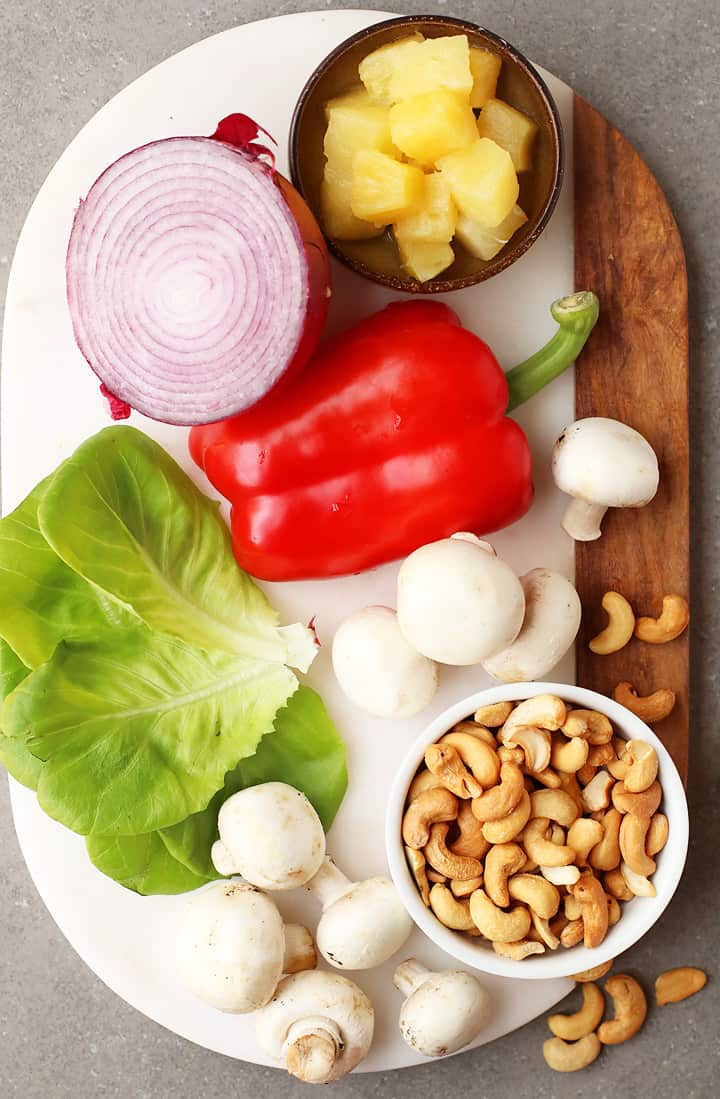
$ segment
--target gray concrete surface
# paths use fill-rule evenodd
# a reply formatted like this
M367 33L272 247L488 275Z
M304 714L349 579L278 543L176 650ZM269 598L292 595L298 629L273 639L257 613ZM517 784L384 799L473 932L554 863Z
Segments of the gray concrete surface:
M720 71L720 35L716 0L608 0L604 3L519 0L430 4L385 1L364 7L392 7L400 12L437 11L469 17L503 34L582 93L623 130L654 169L671 202L684 237L690 274L692 331L693 643L693 707L691 799L692 837L688 867L676 899L654 930L622 963L649 986L659 969L678 964L700 964L711 973L705 993L685 1004L653 1011L646 1027L632 1043L609 1050L592 1068L577 1076L557 1077L544 1067L539 1048L547 1032L542 1019L485 1049L444 1062L397 1073L353 1077L336 1086L337 1095L407 1099L420 1094L472 1095L476 1099L641 1096L709 1097L720 1092L717 840L719 824L717 715L719 710L718 571L720 524L716 415L720 399L717 310L720 293L718 244ZM35 893L15 841L4 782L0 785L0 1096L31 1098L207 1099L222 1094L257 1098L299 1096L304 1089L276 1071L235 1063L184 1042L139 1015L108 991L70 950ZM9 0L0 7L0 149L0 289L3 293L14 245L30 202L52 164L76 131L108 98L149 67L206 35L261 16L323 7L323 0L298 3L198 0Z

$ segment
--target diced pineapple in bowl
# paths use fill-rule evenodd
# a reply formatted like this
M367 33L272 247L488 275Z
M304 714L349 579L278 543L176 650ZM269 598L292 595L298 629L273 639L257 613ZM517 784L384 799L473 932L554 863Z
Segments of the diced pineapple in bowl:
M443 292L477 283L504 269L527 250L546 226L562 186L563 136L551 94L528 61L512 45L466 21L429 16L394 19L373 26L347 40L320 65L303 89L291 126L290 161L293 180L319 219L334 255L359 274L401 291Z

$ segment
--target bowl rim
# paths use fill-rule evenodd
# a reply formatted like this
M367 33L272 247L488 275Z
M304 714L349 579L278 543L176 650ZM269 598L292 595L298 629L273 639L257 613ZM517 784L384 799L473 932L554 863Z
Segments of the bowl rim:
M679 883L687 856L689 829L688 809L684 786L673 760L657 735L638 717L615 701L593 690L575 685L549 682L498 684L475 693L454 703L433 719L408 749L394 779L387 802L385 836L387 858L391 875L403 903L414 922L428 938L452 957L476 970L518 979L545 979L567 977L614 958L635 944L653 926L671 900ZM406 861L401 835L401 825L407 790L428 745L436 741L455 724L482 706L501 701L515 701L546 693L554 694L578 706L600 710L608 716L616 728L616 734L626 739L643 739L651 743L658 753L660 778L663 789L663 810L670 824L668 842L658 857L657 871L652 879L658 894L653 898L636 898L628 904L621 920L611 928L601 946L590 950L581 945L559 952L547 952L520 963L497 955L487 946L469 941L442 925L422 901ZM629 911L630 904L639 907Z
M360 260L356 260L344 253L334 240L323 233L329 249L335 258L352 271L376 283L396 291L421 295L450 292L479 284L505 270L529 250L547 226L559 199L563 184L565 169L565 138L557 106L547 85L528 58L516 47L499 35L469 20L436 14L401 16L379 21L356 32L344 40L319 63L303 86L292 114L288 142L288 156L291 181L303 198L310 205L300 181L298 146L298 129L306 106L317 84L327 71L347 50L381 28L432 23L455 26L460 30L481 35L513 58L539 93L547 109L553 141L553 179L548 197L531 230L506 253L504 249L475 274L454 278L437 277L425 283L376 272Z

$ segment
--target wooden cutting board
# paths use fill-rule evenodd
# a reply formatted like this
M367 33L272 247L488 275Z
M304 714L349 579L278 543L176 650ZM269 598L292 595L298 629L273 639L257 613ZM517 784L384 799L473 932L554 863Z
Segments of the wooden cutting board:
M576 370L576 417L605 416L625 421L646 436L659 456L661 475L659 492L646 508L608 511L600 541L577 544L576 583L585 611L577 648L577 682L609 695L618 682L628 680L642 696L664 686L677 693L675 709L654 729L673 757L683 779L687 779L689 736L689 632L665 645L652 645L633 639L621 652L607 656L593 655L586 644L607 622L600 605L603 592L613 589L627 597L638 614L658 616L664 593L689 594L689 470L687 276L680 234L663 192L645 163L622 136L602 115L576 94L574 101L574 157L575 287L595 290L601 301L600 321Z

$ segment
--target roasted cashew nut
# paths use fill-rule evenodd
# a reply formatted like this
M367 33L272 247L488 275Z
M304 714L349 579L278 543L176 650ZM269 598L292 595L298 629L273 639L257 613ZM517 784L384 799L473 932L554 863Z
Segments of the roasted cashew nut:
M445 885L435 884L430 891L430 906L437 919L447 928L460 931L474 930L475 926L470 914L469 901L457 899Z
M445 788L442 777L424 768L416 774L408 789L407 802L409 804L424 792L430 789Z
M551 842L557 845L561 845L565 844L566 836L565 830L557 823L551 823Z
M681 967L662 972L655 981L655 989L656 1001L659 1006L680 1002L700 991L707 984L707 976L702 970L692 967Z
M549 766L541 771L527 771L529 777L544 786L550 789L562 789L562 782L560 776L553 770Z
M431 825L438 822L446 822L454 820L458 814L458 800L448 789L441 787L426 790L417 796L410 804L405 813L402 824L402 834L404 845L417 849L423 848L429 839Z
M515 873L506 884L509 897L525 904L542 919L547 920L555 916L558 911L560 902L560 895L558 889L549 881L541 876L527 873Z
M615 751L611 742L591 746L588 753L587 764L594 767L604 767L615 759Z
M510 726L506 723L499 735L500 742L507 747L520 747L523 752L525 765L530 772L544 771L550 765L551 745L550 731L542 728L529 726Z
M577 771L577 778L580 784L583 788L591 782L597 772L597 768L587 763ZM585 803L582 803L582 811L586 811Z
M424 853L426 860L434 869L447 878L459 880L466 880L479 876L483 871L482 863L478 859L468 856L457 855L450 851L446 844L446 838L450 827L448 823L438 823L431 826L429 843L424 847Z
M627 885L619 867L607 872L603 876L604 888L609 895L620 901L628 901L632 899L634 895Z
M532 933L536 936L538 941L540 940L551 950L556 950L560 945L560 939L551 928L549 920L541 917L532 909L530 910L532 925Z
M607 896L608 914L608 923L609 927L613 926L620 920L622 913L620 905L617 899L612 896Z
M568 889L581 906L581 916L584 933L584 944L586 948L591 949L595 948L601 944L607 934L609 923L608 902L601 882L591 873L586 873L581 876L577 883Z
M522 772L516 764L510 763L502 763L500 771L500 784L492 787L479 796L475 797L472 802L472 812L479 821L495 821L507 816L518 804L525 789Z
M590 851L602 840L604 833L603 823L582 816L572 824L567 832L566 843L576 852L575 862L579 867L587 864Z
M466 732L452 731L441 738L440 744L454 746L462 761L477 781L484 789L496 785L500 772L500 764L494 746L490 746L484 739Z
M576 865L565 865L557 867L540 866L540 871L543 877L552 884L559 887L563 886L568 887L576 883L579 879L580 875L580 871Z
M632 871L647 878L656 871L656 861L646 853L646 843L651 821L649 817L640 817L633 814L626 814L623 818L620 829L619 841L622 858Z
M490 730L483 725L478 724L474 721L462 721L453 727L452 732L467 734L481 740L490 746L494 751L497 747L494 735Z
M664 847L667 841L669 833L669 825L667 817L661 813L656 813L651 819L646 841L646 851L649 856L653 856L660 852Z
M501 745L496 752L501 763L511 762L520 767L524 766L525 762L525 754L522 748L518 746L513 747Z
M617 592L609 591L603 595L601 604L609 619L607 626L589 642L589 647L592 652L599 655L608 655L619 651L627 645L633 635L635 627L635 617L632 607L626 598Z
M553 742L551 750L551 765L557 771L574 774L587 763L590 747L589 742L581 736L567 739L562 735L557 734Z
M432 744L425 751L425 763L429 771L436 775L442 780L442 784L460 798L469 798L478 796L482 791L482 786L467 769L457 750L451 744Z
M571 975L571 979L580 983L596 981L606 975L613 965L614 959L611 959L606 962L590 968L584 971Z
M602 1020L605 1009L605 1001L602 991L595 983L587 982L582 984L583 1003L581 1008L573 1014L554 1014L548 1017L547 1021L549 1028L554 1035L566 1041L577 1041L594 1032Z
M534 940L521 940L521 941L509 943L503 943L496 941L492 943L494 952L501 956L509 958L516 961L522 960L529 956L544 953L545 948L544 944Z
M651 897L655 897L657 894L656 888L648 878L633 871L627 863L621 861L620 870L623 878L627 886L634 896Z
M426 865L426 861L423 852L407 846L405 848L406 857L414 879L419 891L424 905L429 908L430 901L429 898L430 888L427 876Z
M659 689L647 696L638 696L631 683L625 681L618 684L613 691L613 697L615 701L622 705L648 724L660 722L670 714L675 706L676 698L675 692L670 689Z
M574 862L575 852L568 845L555 845L548 837L550 822L548 817L535 817L528 822L523 831L522 843L528 857L542 867L560 867L569 865Z
M436 871L429 866L426 870L426 875L429 882L435 884L445 884L448 880L446 875Z
M543 1056L549 1067L555 1071L562 1072L572 1072L580 1070L588 1066L597 1059L603 1047L595 1033L590 1033L576 1042L569 1044L556 1036L543 1042Z
M569 892L564 898L563 909L565 915L569 923L582 918L582 907L579 901Z
M657 618L643 616L637 619L634 632L636 637L642 641L654 644L661 644L669 642L681 635L688 626L690 616L688 601L679 594L668 594L663 599L661 615Z
M517 837L524 829L529 819L531 810L530 796L524 788L516 808L503 819L484 822L482 826L483 835L489 844L509 842Z
M612 805L622 813L632 813L638 816L652 817L658 810L662 797L662 790L660 782L656 781L646 790L639 793L632 793L627 791L623 782L617 782L612 790Z
M485 858L484 873L484 887L487 894L493 903L498 906L504 908L509 905L510 897L508 890L508 879L523 867L526 861L526 855L522 848L514 843L493 845Z
M567 710L565 703L557 696L546 694L535 696L522 702L514 708L506 720L499 736L500 742L512 742L511 730L521 727L533 727L552 731L560 728L565 721Z
M478 888L482 887L483 883L483 874L477 877L463 881L455 880L450 880L450 888L453 895L460 900L468 897Z
M572 797L578 807L578 813L582 814L584 810L582 799L582 791L575 773L566 773L562 771L557 772L561 784L560 787L562 789Z
M588 859L590 866L597 870L604 871L610 871L619 866L621 857L619 843L619 835L622 819L622 815L618 809L614 807L607 809L602 818L603 835L599 842L591 849Z
M560 941L562 946L566 948L570 948L577 945L583 941L584 934L583 921L581 918L567 922L560 933Z
M624 973L608 978L605 984L605 991L613 998L615 1014L614 1019L602 1023L597 1032L597 1036L602 1044L619 1044L634 1036L641 1029L647 1014L647 1001L644 991L634 978Z
M460 802L456 823L459 830L459 837L447 846L453 854L464 856L470 856L479 860L484 858L491 846L483 834L483 825L473 814L470 801L464 800Z
M474 715L475 722L482 726L492 728L496 728L504 724L510 715L513 709L513 702L501 702L479 708Z
M610 742L613 735L613 728L607 716L599 711L584 709L576 709L569 712L562 728L564 735L569 738L581 737L587 740L590 745L598 745Z
M625 789L632 793L639 793L648 789L656 779L659 767L659 763L656 751L651 745L641 740L629 741L626 757L630 765L624 780Z
M578 818L579 814L577 805L572 797L561 789L545 789L535 791L531 796L531 819L537 817L547 818L567 828Z
M587 813L595 812L609 808L611 797L611 792L616 780L604 769L600 769L583 789L582 796L583 805Z
M486 938L493 942L516 942L525 938L530 928L531 919L527 908L519 905L507 911L496 906L482 889L478 889L472 895L469 902L471 915L475 925Z

